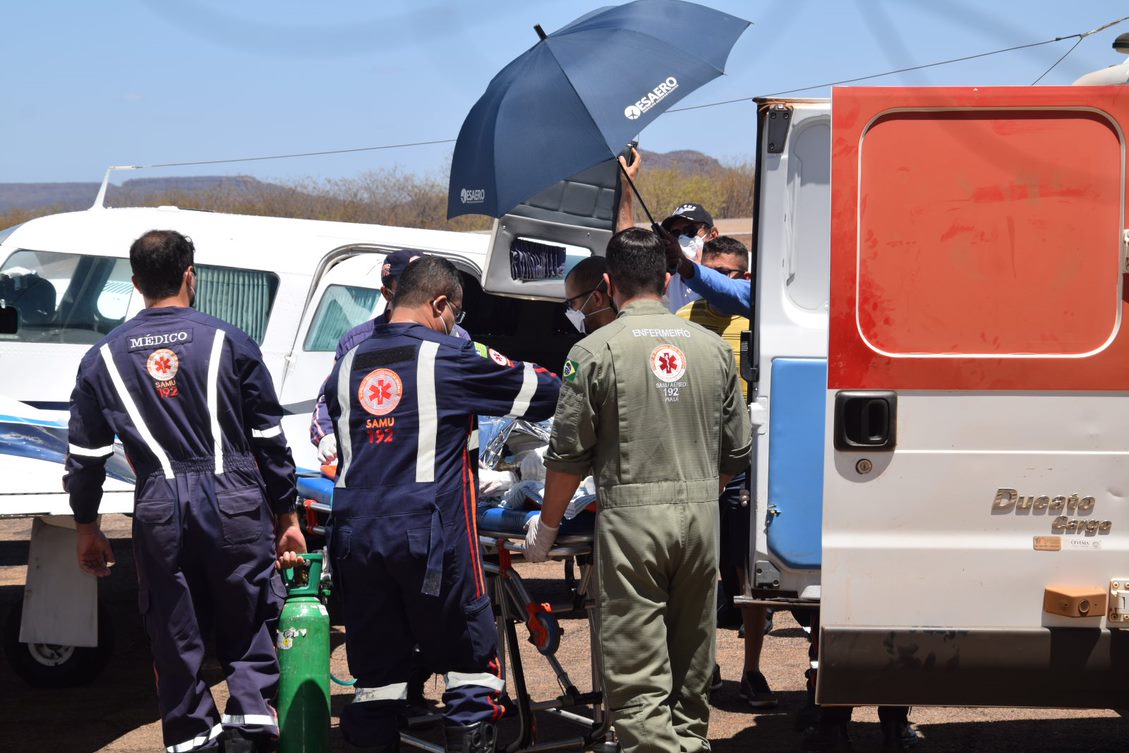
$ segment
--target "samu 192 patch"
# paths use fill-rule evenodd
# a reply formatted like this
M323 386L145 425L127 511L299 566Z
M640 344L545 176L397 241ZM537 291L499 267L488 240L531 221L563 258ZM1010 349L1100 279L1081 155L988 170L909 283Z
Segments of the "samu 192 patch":
M578 373L578 362L572 359L568 359L564 365L562 372L562 378L566 381L574 381Z

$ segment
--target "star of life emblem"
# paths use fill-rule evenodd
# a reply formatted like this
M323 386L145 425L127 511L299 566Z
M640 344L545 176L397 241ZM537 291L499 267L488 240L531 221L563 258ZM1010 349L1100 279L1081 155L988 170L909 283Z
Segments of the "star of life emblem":
M671 345L661 345L653 350L649 359L650 370L663 382L674 382L684 375L686 368L685 356L679 348Z
M149 355L146 364L147 373L155 380L161 382L172 380L178 371L179 367L179 360L175 352L170 349L164 348L155 351Z
M395 409L399 403L402 396L402 382L396 372L385 368L380 368L372 371L362 379L358 393L358 398L361 405L368 413L377 416L383 416Z
M489 349L488 352L490 359L500 366L511 367L514 365L512 361L504 355L493 349Z

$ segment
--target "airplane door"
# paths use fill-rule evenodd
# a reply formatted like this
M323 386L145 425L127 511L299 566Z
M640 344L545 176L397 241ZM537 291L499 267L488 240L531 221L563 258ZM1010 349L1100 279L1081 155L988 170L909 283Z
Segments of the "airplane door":
M1129 98L1124 87L912 88L836 88L832 106L832 258L823 526L822 624L818 698L824 704L906 704L1129 707L1129 636L1118 629L1126 613L1129 535L1129 335L1120 331L1125 315L1125 123L1129 122Z
M284 378L279 388L280 398L286 412L283 425L298 467L316 468L318 464L315 450L309 439L309 426L313 408L323 382L332 370L336 345L341 337L351 328L382 313L386 304L380 293L380 276L385 254L381 252L361 251L356 255L343 259L322 275L302 317Z
M564 277L577 262L591 255L602 255L614 230L620 190L618 162L612 160L597 165L558 183L519 205L494 223L481 283L485 292L516 297L560 300L564 299Z

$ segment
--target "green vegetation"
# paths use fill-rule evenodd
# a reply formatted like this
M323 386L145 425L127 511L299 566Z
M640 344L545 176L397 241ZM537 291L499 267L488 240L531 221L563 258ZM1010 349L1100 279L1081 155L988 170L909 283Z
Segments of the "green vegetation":
M400 168L367 172L355 178L298 180L283 185L254 182L209 190L175 191L137 196L120 188L110 187L108 206L174 206L231 213L353 222L461 231L490 229L491 219L478 216L466 216L447 221L447 175L424 176L407 173ZM688 171L672 167L647 170L646 163L638 187L658 220L682 201L703 203L717 218L752 216L753 169L752 164L722 165L712 160L703 168ZM0 229L34 218L63 210L59 206L30 209L14 209L0 213ZM636 201L636 219L644 219Z

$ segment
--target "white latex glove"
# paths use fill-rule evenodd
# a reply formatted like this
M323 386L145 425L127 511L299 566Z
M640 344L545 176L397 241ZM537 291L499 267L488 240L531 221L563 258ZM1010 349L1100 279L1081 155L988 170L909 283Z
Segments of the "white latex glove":
M336 438L335 434L331 433L324 436L319 442L317 449L319 461L323 464L328 464L337 458L338 451Z
M485 497L499 497L512 488L517 481L516 475L511 471L497 471L479 466L479 495Z
M544 465L544 455L547 448L539 448L522 454L520 460L520 473L522 481L539 481L544 482L546 478L546 469Z
M546 561L550 550L555 542L559 527L550 527L542 522L540 512L529 519L526 524L526 531L524 556L527 561L536 563Z

